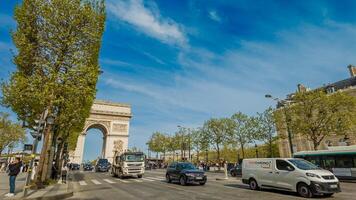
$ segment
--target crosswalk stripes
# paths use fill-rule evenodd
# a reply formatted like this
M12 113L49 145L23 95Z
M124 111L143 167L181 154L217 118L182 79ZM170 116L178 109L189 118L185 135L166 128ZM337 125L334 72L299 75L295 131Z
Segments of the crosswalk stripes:
M102 182L105 182L110 184L119 183L117 182L126 183L131 183L138 182L136 183L149 182L160 181L165 180L164 178L155 176L157 177L146 177L138 179L119 179L121 178L113 179L105 179L105 178L100 181L100 180L95 179L91 179L86 181L82 180L77 182L80 186L86 186L92 184L99 185L104 183Z
M156 181L151 179L146 178L142 178L143 180L153 182L151 181Z
M110 183L110 184L115 183L115 182L108 179L103 179L104 181Z
M129 181L124 180L120 179L116 179L119 180L121 182L125 183L129 183Z
M151 179L159 181L165 180L163 178L151 177L148 178Z
M95 179L90 180L95 184L97 185L102 184L100 182Z
M84 181L79 181L79 183L82 187L83 186L88 184Z

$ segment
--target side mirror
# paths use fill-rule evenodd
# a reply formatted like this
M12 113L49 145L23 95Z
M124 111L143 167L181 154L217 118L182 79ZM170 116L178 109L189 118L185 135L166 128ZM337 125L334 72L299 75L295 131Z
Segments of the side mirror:
M286 167L288 171L294 171L294 168L290 166L288 166Z

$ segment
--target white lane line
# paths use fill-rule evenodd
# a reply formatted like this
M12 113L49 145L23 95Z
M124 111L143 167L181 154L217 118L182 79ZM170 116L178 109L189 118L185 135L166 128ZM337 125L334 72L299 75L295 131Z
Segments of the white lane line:
M129 181L124 180L120 179L116 179L119 180L121 182L125 183L129 183Z
M151 181L151 182L156 180L147 179L149 178L141 178L146 181Z
M83 186L88 184L84 181L79 181L79 183L82 187Z
M138 182L144 182L142 180L132 179L133 181Z
M111 184L114 183L116 183L108 179L102 179L105 181Z
M97 185L102 184L100 182L94 179L90 180L95 184Z
M155 180L160 180L158 181L164 180L166 179L154 177L147 177L147 178Z

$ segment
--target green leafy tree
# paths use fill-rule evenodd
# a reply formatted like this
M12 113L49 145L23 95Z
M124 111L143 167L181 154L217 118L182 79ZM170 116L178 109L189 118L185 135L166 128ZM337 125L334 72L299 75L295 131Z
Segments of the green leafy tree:
M191 135L192 141L192 145L193 149L195 149L197 156L197 162L199 161L199 157L200 153L204 151L208 153L209 147L210 142L209 135L205 133L203 128L198 128L193 130Z
M215 118L209 120L204 123L204 130L205 134L209 135L211 144L216 151L217 155L217 160L220 161L221 156L220 154L221 148L223 144L228 143L229 139L229 135L230 135L234 128L234 123L231 119L227 118L213 119Z
M249 116L240 112L236 112L231 118L234 123L234 127L233 125L234 130L230 135L230 142L234 142L236 141L239 145L241 149L243 159L245 156L245 146L250 143L257 139L259 137L257 136L258 130L257 119L253 117L249 117Z
M10 148L14 147L17 143L25 141L26 138L24 129L19 124L15 123L8 119L9 115L10 114L6 113L0 112L0 156L1 154L5 148Z
M95 0L82 1L78 0L25 0L15 9L15 19L17 23L17 28L13 35L13 40L18 52L14 59L17 69L11 76L10 81L2 86L4 96L2 100L5 105L11 107L13 111L17 113L19 119L26 122L31 126L35 126L35 120L39 118L42 112L47 109L49 114L56 117L54 126L47 126L44 132L44 143L41 154L37 177L38 182L43 182L48 177L51 161L49 156L56 137L60 136L66 141L75 138L70 134L78 134L83 127L85 119L88 115L96 92L96 84L99 73L98 57L101 43L101 38L104 30L105 14L103 1Z
M257 113L257 118L258 133L257 137L266 143L268 147L268 157L274 157L273 144L276 140L276 136L275 135L276 131L275 124L274 111L275 110L270 107L269 107L262 113Z
M314 150L317 150L321 142L324 138L333 134L338 135L346 135L351 133L354 131L354 127L356 123L356 98L342 92L337 92L332 94L328 94L322 90L315 90L313 91L296 93L292 99L293 103L290 107L291 111L291 127L294 133L299 133L313 142Z

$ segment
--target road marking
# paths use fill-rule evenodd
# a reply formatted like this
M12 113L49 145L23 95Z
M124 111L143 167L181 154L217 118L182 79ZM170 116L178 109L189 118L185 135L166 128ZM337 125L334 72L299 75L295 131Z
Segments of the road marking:
M132 179L133 181L138 182L144 182L142 180Z
M95 184L97 185L102 184L100 182L94 179L90 180Z
M147 178L155 180L160 180L158 181L164 180L166 179L154 177L147 177Z
M151 182L156 180L147 179L149 178L141 178L146 181L151 181Z
M116 179L119 180L121 182L125 183L129 183L129 181L124 180L120 179Z
M116 183L108 179L102 179L105 181L111 184L114 183Z
M82 187L83 186L88 184L84 181L79 181L79 183Z

